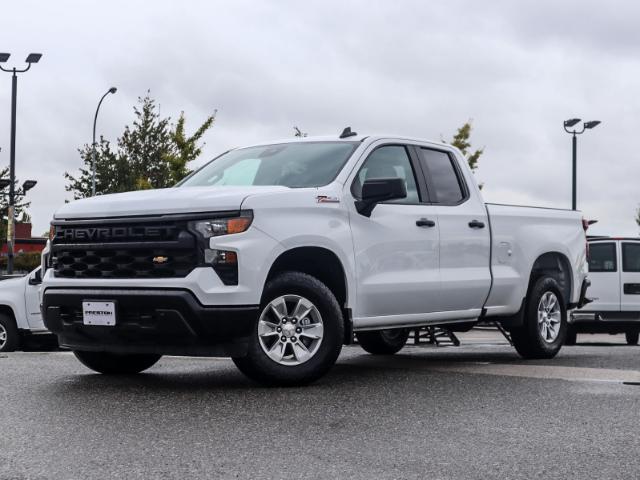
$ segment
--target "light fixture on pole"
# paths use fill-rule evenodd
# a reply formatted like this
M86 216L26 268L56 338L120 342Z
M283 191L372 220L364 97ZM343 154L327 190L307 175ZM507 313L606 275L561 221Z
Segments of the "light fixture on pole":
M27 193L26 192L36 186L37 182L36 180L27 180L25 181L24 181L22 186L22 190L21 194L23 195Z
M585 130L594 128L602 122L597 120L584 122L582 125L582 129L578 130L576 129L570 130L583 120L578 118L574 118L564 121L564 130L568 133L572 135L572 210L577 210L577 135L583 134Z
M118 91L116 87L111 87L101 98L99 102L95 113L93 125L92 153L92 196L96 196L96 127L97 119L101 104L106 96L110 94L114 94Z
M16 130L16 114L17 92L17 74L26 72L30 69L32 64L38 63L42 56L40 53L30 53L25 60L27 67L20 69L15 68L5 69L0 64L0 70L7 72L12 73L11 121L10 153L9 192L8 222L7 235L8 256L7 267L7 274L13 274L13 268L15 237L15 231L14 227L15 221L15 156ZM0 63L5 63L10 57L10 53L0 53Z

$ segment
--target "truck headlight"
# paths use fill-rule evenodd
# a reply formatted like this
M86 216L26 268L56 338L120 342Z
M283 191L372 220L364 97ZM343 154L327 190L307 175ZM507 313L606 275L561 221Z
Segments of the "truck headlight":
M253 214L249 211L241 212L240 216L227 218L216 218L204 220L200 220L192 222L192 228L200 234L203 238L208 239L214 237L231 234L241 233L247 230L251 224L253 219Z

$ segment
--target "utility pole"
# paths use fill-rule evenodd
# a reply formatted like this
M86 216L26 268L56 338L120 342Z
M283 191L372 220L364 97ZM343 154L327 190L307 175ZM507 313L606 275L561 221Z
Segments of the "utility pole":
M25 68L20 70L14 67L11 69L5 69L0 64L0 70L7 72L12 73L11 121L10 156L10 175L9 196L7 239L8 252L7 271L8 274L12 274L13 270L15 239L15 155L16 133L17 73L23 73L29 70L32 64L38 63L42 55L38 53L30 53L25 61L29 65ZM7 53L0 53L0 63L6 62L11 55Z
M95 113L93 125L92 153L92 196L96 196L96 127L97 119L101 104L106 96L110 94L114 94L118 91L116 87L111 87L101 98L99 102Z

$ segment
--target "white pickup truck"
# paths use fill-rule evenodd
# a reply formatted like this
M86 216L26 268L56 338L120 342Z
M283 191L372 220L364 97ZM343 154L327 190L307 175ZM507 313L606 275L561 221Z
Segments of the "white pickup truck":
M41 268L39 267L27 275L0 281L0 352L9 352L22 348L28 343L54 345L56 340L45 327L40 309L39 289L41 282Z
M68 203L57 211L53 220L50 252L46 254L42 306L47 327L88 367L101 373L129 373L147 370L163 355L231 356L240 371L260 382L285 385L309 383L326 373L355 334L362 347L371 353L394 354L405 344L408 328L435 325L467 330L480 320L497 320L510 331L516 349L524 358L549 358L557 354L566 334L567 310L582 304L587 286L586 237L580 214L573 211L486 204L460 151L446 144L389 136L360 136L346 128L340 136L289 140L229 150L190 175L174 188L106 195Z

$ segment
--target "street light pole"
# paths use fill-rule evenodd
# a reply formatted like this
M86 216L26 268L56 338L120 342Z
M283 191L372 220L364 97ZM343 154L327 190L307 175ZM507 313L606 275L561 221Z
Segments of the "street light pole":
M118 88L114 87L111 87L101 98L98 104L94 117L93 127L92 150L92 196L96 196L96 129L97 119L101 104L106 96L110 94L115 94Z
M583 120L575 118L564 121L564 130L568 133L572 135L572 210L577 210L577 135L581 135L588 129L592 129L601 123L599 120L584 122L581 130L575 130L577 129L569 130Z
M572 136L572 210L577 210L577 136L575 131Z
M17 78L16 69L13 67L12 84L11 111L11 126L10 149L10 175L8 216L7 237L8 258L7 261L7 272L9 275L13 273L14 249L15 236L14 232L15 214L15 154L16 132L16 114L17 92Z
M26 59L27 67L20 70L14 67L10 69L5 69L0 64L0 70L7 72L12 73L12 89L11 112L11 127L10 150L10 175L9 196L7 238L8 255L7 268L7 274L13 274L15 235L15 155L16 133L17 83L17 73L23 73L29 70L32 64L38 63L42 55L38 53L30 53ZM4 53L0 53L0 63L6 62L11 54Z

